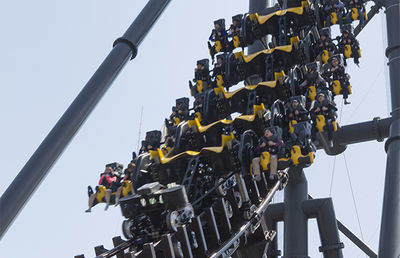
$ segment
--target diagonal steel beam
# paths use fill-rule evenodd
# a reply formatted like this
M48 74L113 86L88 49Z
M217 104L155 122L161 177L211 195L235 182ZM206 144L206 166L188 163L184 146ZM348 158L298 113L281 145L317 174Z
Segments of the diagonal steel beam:
M131 25L122 37L117 39L114 43L114 47L95 73L43 141L29 160L3 194L0 199L0 240L8 228L29 199L35 190L43 180L52 166L64 150L105 93L128 61L136 57L137 49L145 37L167 6L170 0L150 0Z
M340 221L338 220L336 220L339 231L341 232L351 241L358 247L367 255L372 258L377 258L377 253L365 243L358 237ZM309 194L308 195L308 199L313 200L315 199Z

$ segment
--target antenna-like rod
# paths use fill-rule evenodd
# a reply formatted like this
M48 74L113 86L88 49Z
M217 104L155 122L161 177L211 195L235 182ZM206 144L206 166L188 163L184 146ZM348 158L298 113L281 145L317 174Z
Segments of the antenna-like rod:
M150 0L143 9L122 37L116 40L110 53L66 111L10 185L0 199L0 239L31 196L35 190L42 181L54 163L64 150L78 130L105 93L124 66L129 60L135 58L139 46L156 21L160 17L170 0Z
M136 148L139 153L140 144L139 146L140 143L141 135L142 120L143 116L143 105L141 108L141 113L139 127L138 133L137 148Z

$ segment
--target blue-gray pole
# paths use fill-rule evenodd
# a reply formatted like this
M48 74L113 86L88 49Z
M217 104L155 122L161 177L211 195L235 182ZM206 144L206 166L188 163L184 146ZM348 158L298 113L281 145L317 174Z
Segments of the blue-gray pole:
M10 225L29 199L32 194L42 181L54 163L64 150L68 144L117 76L127 62L135 57L137 53L137 49L145 37L171 0L150 0L122 37L118 39L114 42L114 47L95 73L43 141L32 156L0 198L0 239L2 237Z
M302 168L299 166L289 169L289 180L287 185L284 190L284 203L285 207L284 216L284 258L288 257L308 258L308 219L302 208L303 203L308 200L308 184Z
M385 0L384 4L386 16L387 30L387 38L388 46L386 50L386 55L388 59L392 112L393 121L390 127L389 139L386 141L385 148L387 152L387 159L383 205L378 256L384 258L400 257L400 28L400 0Z

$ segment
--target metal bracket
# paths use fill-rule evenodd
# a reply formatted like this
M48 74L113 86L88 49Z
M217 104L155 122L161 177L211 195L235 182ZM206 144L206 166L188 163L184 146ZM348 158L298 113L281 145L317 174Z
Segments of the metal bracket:
M390 52L392 52L392 51L400 48L400 44L399 44L389 47L386 48L385 53L386 57L389 57Z
M325 252L331 250L343 249L344 248L344 244L342 243L343 242L339 243L331 245L327 245L319 247L319 251L321 252Z
M391 136L393 137L389 137L388 139L385 143L385 152L387 153L389 145L390 145L390 143L394 142L392 141L400 140L400 136Z
M379 129L379 125L380 117L374 117L373 120L373 129L376 135L376 138L378 142L382 142L384 140L384 136L383 138L381 132Z
M132 55L130 60L132 60L136 57L138 50L135 44L131 41L125 38L121 37L119 38L118 38L114 41L113 46L114 48L117 44L122 43L126 44L131 48L132 52Z

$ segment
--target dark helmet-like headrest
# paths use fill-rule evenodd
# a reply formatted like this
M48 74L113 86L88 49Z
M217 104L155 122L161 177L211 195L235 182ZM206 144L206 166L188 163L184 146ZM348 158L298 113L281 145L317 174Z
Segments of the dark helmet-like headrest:
M225 28L225 19L219 19L214 21L214 25L217 24L219 24L221 28Z
M197 65L199 65L199 64L207 68L209 67L209 59L202 59L197 61Z
M320 36L325 35L323 36L329 37L331 36L331 32L330 28L321 28L319 32Z
M328 60L328 63L331 63L335 58L339 63L340 65L342 63L342 59L340 55L335 55L331 56Z
M307 70L312 69L314 71L318 71L318 64L317 62L314 62L306 64L306 68Z
M235 21L238 23L242 23L241 22L243 18L243 14L237 14L239 15L232 16L232 22Z
M351 34L353 33L353 28L351 24L346 24L341 27L341 32L342 34L346 33Z

